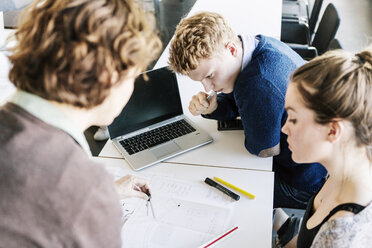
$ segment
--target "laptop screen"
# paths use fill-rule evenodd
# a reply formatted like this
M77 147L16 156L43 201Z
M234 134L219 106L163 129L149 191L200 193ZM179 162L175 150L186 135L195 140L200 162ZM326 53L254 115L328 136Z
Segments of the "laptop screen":
M183 114L176 75L166 67L146 72L149 79L146 82L141 75L135 80L134 91L129 101L120 113L109 127L110 137L115 138L146 127L173 117Z

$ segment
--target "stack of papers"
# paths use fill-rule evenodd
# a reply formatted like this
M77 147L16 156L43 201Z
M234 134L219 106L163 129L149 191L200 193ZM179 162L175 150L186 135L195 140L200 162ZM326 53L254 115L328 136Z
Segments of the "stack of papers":
M227 225L231 217L234 201L226 195L211 187L205 184L203 178L198 182L189 182L159 175L152 174L150 175L141 175L141 177L146 178L150 183L152 194L151 200L156 219L147 208L145 200L133 198L126 199L121 201L123 213L123 219L124 223L121 234L122 236L122 247L160 247L197 247L212 239L226 230ZM114 176L120 177L125 175L130 172L124 170Z

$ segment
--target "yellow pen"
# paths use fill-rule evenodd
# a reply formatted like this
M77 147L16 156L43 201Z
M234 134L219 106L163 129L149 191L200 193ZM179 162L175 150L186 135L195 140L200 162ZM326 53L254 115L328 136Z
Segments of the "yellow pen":
M215 180L235 190L253 199L255 198L255 195L252 194L231 184L217 177L214 177Z

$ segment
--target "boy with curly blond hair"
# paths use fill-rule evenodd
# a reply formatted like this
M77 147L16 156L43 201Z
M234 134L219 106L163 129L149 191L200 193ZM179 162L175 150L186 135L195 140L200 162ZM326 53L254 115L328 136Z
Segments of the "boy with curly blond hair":
M161 43L154 26L154 19L147 15L130 0L39 0L32 3L24 12L15 35L17 41L9 58L12 66L8 77L18 90L10 101L0 108L0 243L2 247L121 247L121 219L120 198L133 197L149 199L145 193L150 188L145 180L129 175L114 181L102 166L93 161L83 131L93 125L109 125L127 103L133 91L135 77L156 58L161 49Z
M245 147L250 153L261 157L268 157L273 156L273 168L275 172L274 207L284 207L305 208L308 200L324 183L326 172L322 165L316 164L301 166L293 162L286 140L286 136L280 131L287 118L284 108L285 95L290 75L296 68L304 64L303 60L285 44L273 38L262 35L253 36L249 35L236 35L225 19L217 13L203 12L187 18L183 19L177 27L170 48L169 62L171 69L178 73L189 76L193 80L202 82L206 92L213 90L218 93L208 101L207 93L201 92L193 96L189 106L191 114L218 120L229 120L240 116L243 124L245 137Z

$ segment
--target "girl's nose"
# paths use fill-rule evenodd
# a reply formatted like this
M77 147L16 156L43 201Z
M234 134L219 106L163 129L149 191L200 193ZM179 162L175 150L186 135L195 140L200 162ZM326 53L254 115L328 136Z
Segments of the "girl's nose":
M282 127L281 130L284 134L288 135L287 124L288 120L287 119L285 123Z

